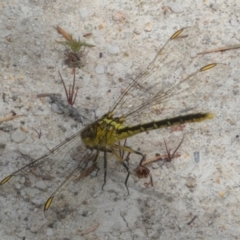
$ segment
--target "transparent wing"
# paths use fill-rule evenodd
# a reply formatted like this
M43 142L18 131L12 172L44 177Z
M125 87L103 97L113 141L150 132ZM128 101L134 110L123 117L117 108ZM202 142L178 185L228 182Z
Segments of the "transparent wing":
M63 188L77 176L80 176L84 171L86 172L95 154L94 152L87 149L83 146L81 144L79 132L61 143L42 157L32 161L16 171L10 174L1 180L1 193L5 194L11 193L11 189L15 189L15 192L19 192L20 196L24 199L42 207L51 194L55 192L56 196L61 193L61 188ZM9 159L9 156L5 156L6 160ZM2 162L5 161L3 156ZM24 161L16 161L21 163Z
M0 184L3 185L9 181L9 180L18 176L24 176L30 171L31 171L35 172L37 176L38 175L37 171L44 179L44 175L46 174L45 178L47 179L51 179L51 173L54 174L50 166L52 166L54 169L56 165L59 166L62 164L69 164L69 160L72 157L69 157L81 148L77 148L80 144L81 143L80 136L80 132L78 132L65 140L51 150L46 154L39 158L30 162L4 178L1 180ZM63 159L67 159L65 158L69 159L67 161L63 161L65 163L61 163ZM48 177L46 176L49 175Z
M1 193L5 195L5 196L12 192L18 192L22 198L29 202L29 208L31 208L31 204L36 205L45 211L45 215L50 222L56 219L61 220L78 209L82 205L83 201L92 197L97 191L101 190L104 183L104 171L102 155L98 151L86 149L86 147L81 145L80 138L80 134L79 132L57 145L56 147L40 158L35 160L16 171L3 178L1 182ZM107 172L107 179L113 175L116 169L121 169L121 165L119 161L112 161L112 155L110 152L107 157L108 161Z
M179 114L193 109L199 105L203 105L212 94L225 82L221 79L225 79L229 71L227 66L220 63L210 67L206 70L205 66L212 63L208 57L210 56L200 56L196 54L200 51L199 46L201 46L203 40L198 37L202 35L197 27L188 27L180 30L173 34L158 52L155 57L145 70L138 75L129 85L121 96L117 100L111 111L114 111L116 117L126 116L129 123L134 121L140 117L146 115L149 119L149 114L153 111L153 107L171 110L171 114ZM153 114L151 114L152 120L154 119Z
M105 169L103 157L102 153L98 151L91 152L84 157L84 161L80 160L80 165L77 166L54 191L45 204L44 211L45 209L45 215L48 220L52 221L55 219L61 220L70 214L76 213L78 211L83 211L87 209L86 205L88 201L95 196L96 192L101 191L108 179L115 175L115 171L121 172L122 171L127 175L127 171L121 164L129 155L123 150L126 146L126 140L122 146L119 142L119 145L111 150L115 152L113 153L108 152L106 156L107 162L106 182L104 182L105 173ZM115 161L112 161L113 155L115 155ZM122 178L122 183L127 179ZM82 168L83 162L86 167ZM79 168L85 169L80 171L79 172ZM83 157L78 155L81 159Z
M96 160L99 154L92 152L88 152L83 156L79 156L77 153L77 157L80 160L77 166L72 166L74 169L68 172L64 179L61 179L55 189L45 202L44 207L44 213L48 220L52 221L56 219L60 219L64 218L73 211L75 211L78 206L82 204L85 199L95 193L96 189L94 186L98 183L97 179L92 179L91 174L96 168L95 160Z

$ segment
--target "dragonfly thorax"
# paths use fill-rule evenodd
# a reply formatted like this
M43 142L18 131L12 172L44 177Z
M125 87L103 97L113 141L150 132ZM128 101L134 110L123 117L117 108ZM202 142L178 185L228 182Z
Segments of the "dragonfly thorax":
M109 147L115 143L119 140L117 130L121 129L125 127L122 123L126 120L123 118L114 118L112 112L111 112L107 114L106 114L100 119L84 128L81 132L81 138L84 144L89 148L100 149L104 148Z

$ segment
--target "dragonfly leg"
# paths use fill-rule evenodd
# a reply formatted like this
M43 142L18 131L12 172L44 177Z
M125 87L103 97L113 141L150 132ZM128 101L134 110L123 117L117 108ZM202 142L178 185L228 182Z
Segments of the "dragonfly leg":
M102 191L106 183L107 179L107 152L105 149L104 154L104 182L102 186Z

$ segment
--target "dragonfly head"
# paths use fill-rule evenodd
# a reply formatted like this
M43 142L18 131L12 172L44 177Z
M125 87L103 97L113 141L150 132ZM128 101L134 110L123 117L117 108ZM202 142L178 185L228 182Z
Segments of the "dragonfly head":
M83 142L86 146L90 148L94 148L96 144L95 141L96 141L97 131L97 127L95 122L94 124L92 124L88 126L81 131L81 138Z

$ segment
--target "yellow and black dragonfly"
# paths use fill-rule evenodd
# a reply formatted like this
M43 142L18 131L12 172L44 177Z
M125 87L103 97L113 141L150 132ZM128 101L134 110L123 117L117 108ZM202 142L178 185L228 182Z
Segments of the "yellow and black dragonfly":
M224 64L212 63L205 65L201 63L207 59L199 60L193 52L199 38L199 29L190 27L181 29L175 32L160 49L145 70L132 80L117 99L113 100L112 106L107 113L58 145L46 154L8 175L1 180L0 185L7 186L8 182L19 175L25 177L31 172L36 169L43 174L47 172L51 174L51 169L56 165L56 175L60 177L56 180L59 184L46 201L44 207L46 213L55 202L58 209L63 208L62 201L69 201L62 198L76 198L74 201L80 204L89 193L86 189L93 188L95 192L97 184L106 184L107 169L110 153L124 166L128 173L125 183L127 187L127 182L130 172L129 167L119 153L119 151L123 151L140 155L141 161L146 157L144 153L134 150L137 148L124 145L119 142L141 133L157 129L188 123L196 123L211 119L214 117L213 113L204 111L199 112L195 110L197 106L205 107L207 100L221 84L217 82L225 75L226 67ZM167 117L163 117L159 120L158 114L154 113L154 109L159 107L166 110ZM101 169L104 177L101 182L99 178L94 178L91 173ZM79 180L79 192L69 190L71 185L76 184L76 180ZM99 164L100 155L103 155L103 167ZM186 72L189 67L190 72ZM75 161L70 161L70 159L75 159ZM185 110L186 114L182 114Z

